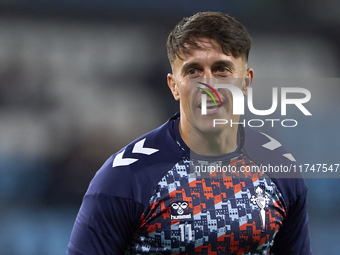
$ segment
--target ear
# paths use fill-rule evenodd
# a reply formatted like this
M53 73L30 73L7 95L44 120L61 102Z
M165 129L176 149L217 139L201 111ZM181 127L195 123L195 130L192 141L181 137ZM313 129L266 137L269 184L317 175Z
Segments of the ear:
M245 97L246 95L247 97L248 89L251 85L253 81L254 75L254 70L252 68L248 68L246 71L246 75L245 82L243 89L243 93Z
M175 81L174 76L172 73L168 73L167 78L167 82L170 89L173 95L175 100L178 101L180 98L178 90L178 88Z

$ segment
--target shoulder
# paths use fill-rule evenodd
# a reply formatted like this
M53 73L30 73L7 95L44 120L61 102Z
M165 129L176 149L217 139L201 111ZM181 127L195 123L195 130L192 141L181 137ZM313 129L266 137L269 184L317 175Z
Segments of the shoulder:
M87 194L99 194L111 197L118 197L130 199L142 204L147 203L156 186L159 181L165 174L183 155L183 154L176 142L172 133L172 119L171 119L158 128L140 137L132 142L110 157L103 165L96 174L90 184Z
M272 163L276 165L279 163L285 165L296 164L296 161L292 154L276 139L266 134L245 126L244 131L244 135L245 139L244 144L244 149L248 155L255 161L259 161L267 164Z
M262 166L262 169L266 170L266 174L273 180L283 196L288 206L298 200L299 197L307 192L307 188L298 167L294 156L276 139L266 134L245 126L244 131L244 145L243 149L246 155L259 166Z

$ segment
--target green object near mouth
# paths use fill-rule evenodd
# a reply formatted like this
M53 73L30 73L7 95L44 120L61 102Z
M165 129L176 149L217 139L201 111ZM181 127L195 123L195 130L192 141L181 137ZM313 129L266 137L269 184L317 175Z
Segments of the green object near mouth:
M217 106L216 100L215 99L211 93L207 90L203 88L197 87L197 88L202 90L208 94L213 100L216 106Z

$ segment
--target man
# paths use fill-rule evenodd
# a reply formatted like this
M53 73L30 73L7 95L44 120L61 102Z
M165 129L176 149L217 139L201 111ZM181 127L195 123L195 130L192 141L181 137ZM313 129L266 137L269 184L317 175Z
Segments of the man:
M108 159L93 179L85 196L73 228L67 254L270 254L311 254L310 248L306 202L307 189L302 178L285 179L266 176L261 173L245 173L241 171L242 167L259 166L263 164L280 165L296 164L294 158L273 138L238 124L239 116L233 114L233 99L230 90L224 89L213 90L218 81L227 81L233 84L246 96L254 75L253 69L247 67L248 56L251 45L251 40L245 28L233 18L221 13L207 12L196 14L181 21L170 34L167 43L168 55L173 72L167 76L168 85L175 99L180 101L180 112L159 128L139 138ZM231 173L196 171L212 164L222 167L232 166L236 170ZM222 125L214 127L213 118L227 118L235 125ZM208 94L213 95L206 103L206 113L202 115L204 106L201 97Z

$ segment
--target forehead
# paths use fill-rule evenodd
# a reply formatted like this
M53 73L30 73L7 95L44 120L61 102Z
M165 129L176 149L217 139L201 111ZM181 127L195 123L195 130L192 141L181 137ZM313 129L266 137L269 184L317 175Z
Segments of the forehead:
M179 57L177 55L176 59L180 58L182 60L194 55L198 53L196 52L213 51L219 54L225 54L222 49L221 45L214 39L204 38L192 38L191 41L193 43L188 43L184 45L185 49L181 49L178 53ZM230 55L232 54L227 54Z
M184 65L191 62L198 62L206 64L212 63L221 60L227 60L235 63L242 64L243 62L242 57L235 58L232 54L228 54L224 53L220 44L216 40L207 38L196 38L192 40L192 44L185 44L185 50L181 50L175 60L173 64L173 68L180 68Z
M193 41L197 47L193 47L193 49L202 49L200 50L209 49L213 49L222 53L222 49L220 44L215 39L205 38L194 38Z

